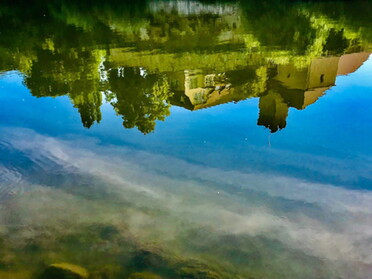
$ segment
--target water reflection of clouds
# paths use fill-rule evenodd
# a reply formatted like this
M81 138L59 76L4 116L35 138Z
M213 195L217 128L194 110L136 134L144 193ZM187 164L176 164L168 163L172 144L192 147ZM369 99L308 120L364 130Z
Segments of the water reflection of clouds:
M253 172L228 171L194 164L180 159L125 147L103 146L95 140L83 137L70 141L40 135L31 130L12 128L2 128L1 132L3 140L10 143L13 149L24 154L36 164L43 165L45 160L60 165L67 174L77 173L85 177L90 177L92 185L79 185L77 189L60 189L38 185L33 178L33 190L29 195L18 194L19 202L13 206L25 215L23 219L32 224L33 217L39 223L44 215L44 222L50 222L58 211L47 208L64 208L64 217L59 216L56 220L67 219L73 224L74 220L68 217L70 213L77 217L76 222L87 222L96 218L107 218L116 222L124 215L135 233L140 234L149 229L148 225L152 224L154 231L160 230L167 239L177 238L183 229L178 227L174 221L178 219L191 226L211 226L217 234L230 234L267 237L279 240L290 248L303 250L308 254L332 261L339 261L358 266L364 264L371 267L372 263L370 240L372 236L372 193L365 191L350 190L331 185L308 182L290 177ZM163 213L158 216L142 212L143 207ZM101 195L106 200L92 199L95 194ZM27 173L22 178L27 182ZM99 212L98 217L91 214ZM3 175L0 182L4 182Z

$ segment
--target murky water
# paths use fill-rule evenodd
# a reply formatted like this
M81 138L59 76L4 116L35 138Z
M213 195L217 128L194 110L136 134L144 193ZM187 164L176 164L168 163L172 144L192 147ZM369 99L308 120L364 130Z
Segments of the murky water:
M0 279L58 279L62 278L123 279L223 279L372 278L372 20L372 4L366 1L347 2L235 1L220 2L212 1L94 1L88 4L74 1L36 1L32 4L21 0L0 2Z

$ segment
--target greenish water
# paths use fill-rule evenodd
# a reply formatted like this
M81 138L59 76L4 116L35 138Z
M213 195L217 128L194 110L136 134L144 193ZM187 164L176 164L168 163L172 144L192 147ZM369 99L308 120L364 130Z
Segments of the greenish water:
M372 4L366 1L327 1L307 2L285 1L119 1L35 1L31 3L19 0L0 2L0 279L59 279L63 278L120 279L200 279L233 278L250 279L331 278L364 279L372 278L372 109Z

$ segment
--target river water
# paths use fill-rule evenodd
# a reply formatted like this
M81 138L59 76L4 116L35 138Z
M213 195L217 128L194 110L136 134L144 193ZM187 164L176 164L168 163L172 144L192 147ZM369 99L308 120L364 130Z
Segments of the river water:
M32 4L25 1L4 1L0 6L0 279L67 278L117 279L122 278L204 279L231 278L251 279L330 278L372 278L372 52L372 4L366 1L346 2L241 1L136 1L100 1L84 2L39 0ZM53 264L58 265L73 277L61 274L52 276L45 272Z

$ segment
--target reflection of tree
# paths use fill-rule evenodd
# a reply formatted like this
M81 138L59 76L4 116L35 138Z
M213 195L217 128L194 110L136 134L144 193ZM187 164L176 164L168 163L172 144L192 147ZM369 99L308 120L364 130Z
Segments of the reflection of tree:
M274 133L279 130L285 128L286 124L286 118L288 114L288 107L286 103L284 103L282 96L278 93L270 91L267 95L260 97L259 106L260 111L259 114L258 124L270 129L272 133Z
M271 55L279 63L290 60L297 61L297 66L302 67L306 66L313 58L325 55L340 55L346 52L358 51L362 45L368 45L368 41L363 42L362 38L368 36L371 32L372 28L364 29L356 28L350 19L349 10L353 10L352 7L357 5L344 2L313 3L309 5L297 2L275 0L269 1L242 1L241 5L242 9L244 26L251 35L247 37L246 42L247 47L253 46L273 50ZM370 26L370 22L365 19L367 12L363 11L364 21L358 26ZM371 4L358 0L367 10L371 8Z
M99 123L101 120L101 112L100 107L102 103L102 96L101 92L96 91L86 92L80 91L82 92L78 94L70 95L75 108L77 108L81 117L81 120L84 127L90 128L95 122Z
M323 50L328 52L337 54L339 53L343 53L343 51L349 46L348 41L345 37L344 34L344 30L336 30L334 28L330 29L329 34L323 47Z
M149 27L147 27L149 39L152 47L157 44L166 50L173 51L189 50L194 51L204 49L216 49L222 47L218 42L218 38L224 28L232 32L232 28L228 28L227 23L222 21L216 16L212 14L204 14L197 16L181 16L174 12L172 13L167 13L162 11L151 15Z
M151 74L147 74L141 69L128 67L124 68L114 69L109 71L108 83L109 83L106 93L106 97L110 102L118 114L123 116L123 126L126 128L132 128L136 126L141 132L145 134L149 133L155 129L155 120L164 120L170 113L170 109L169 99L172 95L168 82L166 78Z
M128 1L97 1L84 2L50 0L46 6L44 1L36 1L25 10L22 4L25 0L3 0L0 9L0 70L20 70L25 76L25 82L34 96L41 97L67 95L79 112L84 126L89 127L101 119L100 106L102 102L101 92L104 84L106 96L119 114L123 116L124 127L131 128L136 126L146 134L154 129L156 120L164 120L169 113L170 92L168 81L163 76L167 75L171 78L175 71L202 69L225 74L229 82L221 82L212 89L207 88L211 96L208 105L252 97L264 96L260 104L263 109L258 122L274 130L285 126L285 121L273 121L275 115L282 117L280 102L272 93L265 95L270 88L271 69L278 65L293 63L296 69L307 68L314 58L325 55L337 55L367 48L372 38L370 15L371 3L363 2L363 9L357 8L359 4L328 2L306 4L296 1L275 0L269 1L248 0L242 1L232 9L223 14L206 9L199 13L184 14L165 9L152 10L148 0ZM107 82L100 79L98 68L102 60L112 61L112 65L124 65L124 69L109 70ZM302 107L304 97L294 92L287 94L280 93L289 106ZM179 103L184 99L183 88L177 88ZM144 74L138 67L146 68L151 72L167 74ZM271 113L267 112L270 106L275 109ZM181 77L177 82L184 84Z
M48 50L38 50L37 60L33 62L29 75L25 78L25 83L35 97L40 97L68 95L74 105L78 110L81 116L82 122L84 126L89 128L95 121L100 122L101 118L100 107L102 103L102 99L99 87L99 80L98 67L99 61L97 55L94 51L87 51L72 49L58 53L60 52Z
M263 47L278 48L282 50L289 50L294 54L305 54L307 47L311 44L315 37L315 30L312 28L308 18L301 14L297 8L292 4L288 2L276 1L242 1L242 9L244 16L244 24L248 31L253 33Z

